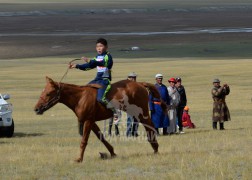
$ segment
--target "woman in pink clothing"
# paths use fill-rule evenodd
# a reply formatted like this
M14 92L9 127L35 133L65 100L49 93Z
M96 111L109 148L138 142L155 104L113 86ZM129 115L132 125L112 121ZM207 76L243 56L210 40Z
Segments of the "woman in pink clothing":
M182 117L182 121L183 127L193 128L197 127L192 122L190 118L189 111L189 107L187 106L185 106Z

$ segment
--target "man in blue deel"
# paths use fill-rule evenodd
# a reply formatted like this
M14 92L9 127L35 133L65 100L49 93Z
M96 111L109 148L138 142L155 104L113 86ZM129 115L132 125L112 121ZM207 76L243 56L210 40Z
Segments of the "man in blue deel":
M150 95L150 100L149 105L151 113L151 118L155 128L158 134L159 134L159 132L158 128L163 128L163 135L168 135L167 130L168 125L169 127L169 120L167 114L164 113L161 107L161 104L160 99L155 98ZM163 75L161 74L156 74L155 79L156 77L156 82L155 86L159 92L162 100L168 105L169 105L169 97L167 87L162 83L163 77Z

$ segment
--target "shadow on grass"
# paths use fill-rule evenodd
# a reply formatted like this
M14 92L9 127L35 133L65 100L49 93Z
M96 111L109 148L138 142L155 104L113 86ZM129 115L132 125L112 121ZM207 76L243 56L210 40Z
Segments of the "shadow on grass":
M31 137L42 136L45 134L41 133L28 133L16 132L18 133L14 133L13 137L21 137L19 138L26 137Z
M214 130L210 129L192 129L194 130L186 131L185 129L185 134L183 134L181 135L192 134L203 133L214 132Z
M223 131L236 131L245 130L247 128L235 128L231 129L226 129Z
M215 130L211 129L202 129L198 130L196 129L194 130L186 131L186 133L182 135L191 134L203 133L214 132L219 132L220 130L219 129ZM229 131L236 131L245 130L245 128L233 128L231 129L226 129L222 132Z
M7 142L0 142L0 146L2 144L10 144Z

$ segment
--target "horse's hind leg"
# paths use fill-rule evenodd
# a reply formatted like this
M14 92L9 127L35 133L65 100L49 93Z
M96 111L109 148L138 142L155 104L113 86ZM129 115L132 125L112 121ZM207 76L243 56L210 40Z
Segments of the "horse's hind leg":
M103 133L100 131L100 129L96 123L95 122L92 128L92 130L100 141L104 144L110 153L112 157L116 156L116 153L115 155L113 147L105 140Z
M146 131L148 140L154 150L154 153L157 153L158 151L158 145L159 147L156 137L156 131L153 125L149 116L147 117L149 118L142 117L140 118L140 122L142 123Z

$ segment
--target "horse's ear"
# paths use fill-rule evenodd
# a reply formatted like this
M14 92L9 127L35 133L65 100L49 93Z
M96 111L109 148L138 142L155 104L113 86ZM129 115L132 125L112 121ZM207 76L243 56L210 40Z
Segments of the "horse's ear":
M46 77L46 82L53 83L54 81L50 78L47 76Z
M55 83L52 79L47 76L46 77L46 81L48 84L49 82L51 86L57 88L58 87L58 83Z

